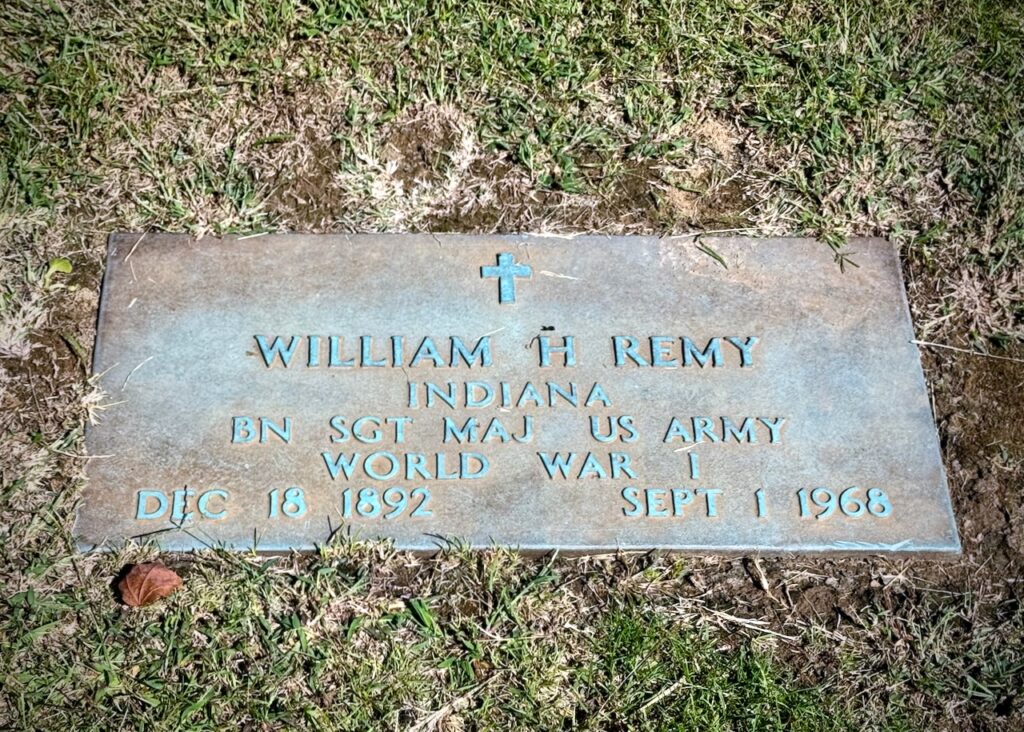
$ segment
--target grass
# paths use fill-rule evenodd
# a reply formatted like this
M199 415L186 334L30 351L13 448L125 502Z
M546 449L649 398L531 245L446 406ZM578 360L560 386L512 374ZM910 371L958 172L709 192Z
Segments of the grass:
M613 609L568 615L563 593L572 582L548 565L531 565L505 553L442 562L463 575L454 579L441 573L418 588L424 595L382 602L394 577L378 569L366 570L368 560L387 558L352 546L331 548L303 565L214 555L190 563L188 591L156 609L126 613L80 586L55 593L26 590L8 597L5 693L17 720L26 728L108 729L112 727L222 729L226 726L353 729L406 727L433 719L444 729L556 729L570 726L585 729L850 729L842 706L823 687L801 684L765 650L735 640L726 646L711 631L669 619L635 599L618 601ZM460 590L457 611L437 593L455 586Z
M1024 319L1024 12L1019 4L981 0L844 2L686 1L283 0L15 0L0 7L0 575L0 727L144 728L701 729L990 729L1023 725L1024 623L1019 597L1024 452L1010 419L974 447L963 437L1012 396L1019 373L996 374L1005 391L964 389L960 361L928 361L946 452L968 554L953 565L879 560L764 561L631 557L544 561L455 551L429 561L359 544L327 547L318 555L265 561L213 552L166 558L186 576L184 592L149 611L122 610L108 587L123 563L155 556L151 546L90 558L73 553L69 528L82 475L81 430L98 397L85 375L106 234L113 230L183 229L197 234L270 230L416 230L677 233L721 230L820 236L849 263L848 235L885 235L901 246L918 337L1020 358ZM1001 502L982 504L994 484Z

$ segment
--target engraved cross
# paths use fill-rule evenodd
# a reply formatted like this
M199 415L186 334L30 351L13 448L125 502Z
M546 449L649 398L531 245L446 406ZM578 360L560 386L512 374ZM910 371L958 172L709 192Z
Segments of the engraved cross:
M516 303L515 278L531 278L533 269L528 265L516 263L511 253L498 253L497 258L497 266L481 266L481 277L486 278L497 277L499 286L499 304Z

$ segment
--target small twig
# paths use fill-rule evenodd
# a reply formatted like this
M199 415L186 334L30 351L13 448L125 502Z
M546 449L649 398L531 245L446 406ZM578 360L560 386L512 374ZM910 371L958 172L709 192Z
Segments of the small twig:
M679 234L662 237L663 240L686 239L699 239L706 236L725 233L736 233L753 231L750 227L721 229Z
M531 236L541 238L554 238L570 240L585 235L581 233L570 233L548 232L541 231L528 235ZM528 249L529 243L525 243Z
M32 370L28 370L27 372L29 379L30 389L35 406L39 423L40 432L44 431L44 422L43 415L35 388Z
M102 455L83 455L71 453L53 448L47 448L49 452L61 455L70 458L88 460L114 457L114 454Z
M761 588L772 601L784 606L784 604L778 600L772 592L770 584L765 573L762 568L758 557L753 557L752 563L757 573L757 580Z
M688 683L685 678L680 678L670 685L661 689L643 704L639 707L638 711L643 711L645 710L673 692L681 686Z
M123 262L127 263L128 261L148 232L143 232L139 238L134 244L124 258Z
M764 633L792 642L796 642L800 639L786 635L762 626L768 625L768 621L739 617L723 611L719 611L712 608L705 608L712 614L728 622L734 623L759 633Z
M153 358L154 357L150 356L133 368L126 377L121 388L123 392L125 389L132 375Z
M555 278L565 279L572 280L578 280L579 278L563 274L551 272L546 270L540 270L539 274Z
M911 343L921 346L925 346L949 350L976 356L1016 363L1024 363L1024 359L1015 358L995 355L963 348L931 342L915 340L910 340Z
M437 728L444 718L468 703L474 696L490 684L495 677L493 676L471 688L464 694L450 701L409 728L411 732L422 730L432 730Z

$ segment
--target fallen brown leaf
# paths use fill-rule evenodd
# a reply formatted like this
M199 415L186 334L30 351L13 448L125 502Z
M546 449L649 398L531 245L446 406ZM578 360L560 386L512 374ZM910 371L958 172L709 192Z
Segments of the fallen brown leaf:
M118 588L121 598L126 605L133 607L141 607L149 605L171 594L182 585L182 580L175 572L158 562L136 564L118 583Z

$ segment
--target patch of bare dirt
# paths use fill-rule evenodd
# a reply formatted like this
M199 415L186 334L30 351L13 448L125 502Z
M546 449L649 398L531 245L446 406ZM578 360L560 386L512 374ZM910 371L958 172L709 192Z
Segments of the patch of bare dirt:
M661 187L663 199L674 220L692 227L699 227L707 229L738 228L748 224L745 213L751 206L743 179L744 169L749 161L745 148L745 140L738 130L713 117L705 117L692 124L685 132L692 140L689 164L667 171Z
M538 188L532 174L503 151L486 149L477 137L474 126L458 110L444 106L426 106L411 111L387 124L373 145L349 139L350 149L317 131L315 138L306 132L288 146L302 148L303 153L281 158L280 170L272 179L265 209L287 228L316 231L349 230L429 231L474 233L502 231L584 231L616 234L667 231L676 226L710 229L739 228L749 223L745 213L750 205L743 176L747 162L743 139L720 122L709 118L680 133L691 145L684 159L662 164L617 162L613 165L596 154L582 155L575 162L583 191Z
M28 352L23 358L13 357L0 358L0 432L13 431L16 423L31 424L42 438L54 438L63 433L67 416L63 404L54 404L54 396L83 381L91 365L91 351L95 336L94 321L97 302L98 279L83 271L76 278L86 286L63 293L61 300L63 307L51 309L47 323L34 331L28 342ZM23 410L31 410L33 417L25 420Z
M976 556L994 576L1009 574L1019 575L1024 567L1024 546L1021 541L1024 524L1024 443L1024 364L964 354L948 353L928 353L926 360L934 391L937 416L947 458L947 465L965 552ZM1024 348L1018 347L999 355L1024 360Z
M651 166L640 166L617 171L615 185L583 196L556 190L536 190L522 169L511 163L503 155L492 159L480 159L469 169L469 178L488 183L468 188L460 205L453 210L429 217L424 222L424 230L462 233L557 230L618 232L666 228L669 222L659 209L658 193L660 181L659 173Z
M267 207L292 222L297 230L315 230L326 222L337 218L341 212L341 203L335 196L325 195L331 191L340 160L340 153L336 145L328 141L317 141L310 145L311 153L305 165L293 167L287 166L274 176L270 185L271 191L266 202Z
M438 108L428 108L426 111L403 121L393 127L384 144L384 160L394 168L394 178L407 188L423 183L436 183L442 179L444 169L455 163L463 147L463 133L455 116L439 112Z

